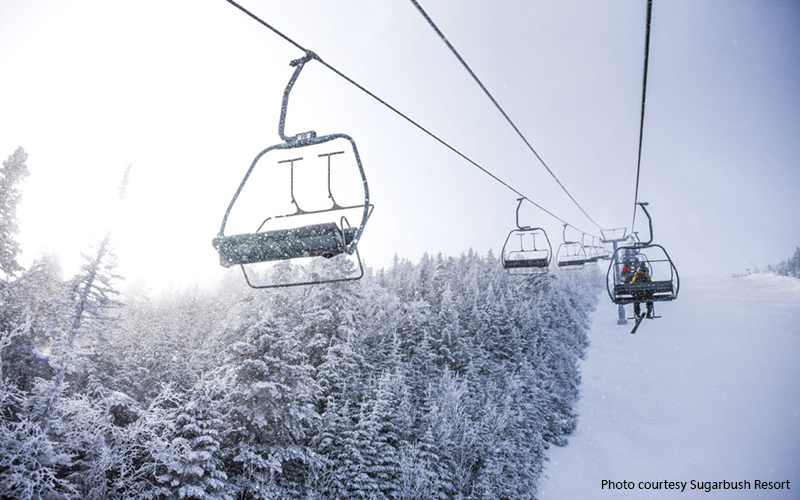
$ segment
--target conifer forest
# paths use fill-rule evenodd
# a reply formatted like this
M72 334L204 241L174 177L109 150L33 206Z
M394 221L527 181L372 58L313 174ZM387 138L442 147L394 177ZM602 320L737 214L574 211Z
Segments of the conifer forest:
M587 329L601 283L599 271L508 277L495 256L470 253L455 257L425 255L417 264L398 258L388 269L368 270L361 281L263 291L248 289L235 272L214 291L182 290L151 296L146 292L121 292L125 277L115 274L113 237L109 234L87 248L80 273L64 277L56 258L42 256L26 269L18 264L14 208L19 197L18 182L27 174L24 151L20 148L3 164L0 305L0 497L19 499L516 499L535 498L548 446L563 445L576 423L574 408L580 380L577 364L587 346ZM278 271L288 276L301 271L287 263Z

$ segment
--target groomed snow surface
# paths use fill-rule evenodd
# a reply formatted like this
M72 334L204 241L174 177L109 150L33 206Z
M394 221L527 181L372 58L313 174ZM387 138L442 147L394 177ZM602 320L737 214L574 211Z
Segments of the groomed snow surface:
M645 321L634 336L629 333L633 325L618 326L616 307L604 296L595 314L587 356L581 367L583 377L578 426L565 448L551 448L539 496L543 500L626 498L638 499L687 498L724 499L800 499L800 280L770 275L739 277L685 279L677 302L655 305L661 319ZM749 482L750 490L690 490L692 482ZM685 490L639 490L638 482L662 483L666 481L688 483ZM790 482L788 490L755 490L755 481ZM626 490L602 488L602 480L635 482L635 488Z

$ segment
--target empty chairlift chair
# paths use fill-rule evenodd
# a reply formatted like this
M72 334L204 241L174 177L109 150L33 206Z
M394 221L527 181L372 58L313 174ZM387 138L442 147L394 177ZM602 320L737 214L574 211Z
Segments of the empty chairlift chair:
M587 256L586 251L582 243L574 241L568 241L566 238L566 232L567 224L564 224L562 235L564 240L559 246L556 257L558 267L564 270L571 270L580 269L584 267L587 260Z
M305 63L315 56L310 54L291 63L296 67L284 93L279 124L279 136L284 142L264 149L256 156L234 195L225 213L219 233L212 243L219 255L220 263L223 267L240 266L249 285L254 288L269 288L354 280L363 276L363 267L356 247L373 208L369 201L368 185L356 144L352 138L344 134L332 134L318 137L313 130L286 138L284 130L289 94ZM315 257L331 258L341 254L356 255L358 274L315 276L302 278L298 281L255 284L247 270L250 265ZM322 185L324 180L322 172L327 171L327 198L318 191L310 207L301 208L296 196L295 178L297 171L310 162L315 162L316 167L302 172ZM348 199L356 198L357 202L339 204L334 197L331 185L332 172L331 161L339 155L345 155L339 162L348 160L356 165L349 173ZM288 197L284 190L282 211L264 210L276 196L269 196L282 184L275 179L285 179L288 166ZM225 234L232 212L246 220L239 228L253 227L252 232L247 231L230 235ZM358 225L350 226L347 215L359 220ZM274 151L284 159L277 161L271 157ZM291 158L286 158L285 150L294 150ZM330 147L334 145L344 150L330 152Z
M591 235L592 243L587 245L585 241L586 233L583 233L581 239L581 243L583 246L586 253L586 263L596 263L601 257L601 249L594 244L595 237Z
M549 265L552 257L552 247L546 232L542 228L526 226L521 226L519 222L519 209L524 199L519 197L516 215L516 222L517 228L510 232L504 244L501 255L502 265L511 275L525 275L546 273L549 269ZM537 237L539 241L537 246Z

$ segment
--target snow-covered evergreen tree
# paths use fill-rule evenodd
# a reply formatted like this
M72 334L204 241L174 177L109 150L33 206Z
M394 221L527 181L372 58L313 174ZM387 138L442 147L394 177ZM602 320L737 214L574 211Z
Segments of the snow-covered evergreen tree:
M14 276L23 269L16 259L20 249L19 243L15 239L15 235L18 231L18 223L16 215L17 206L21 198L21 194L18 187L19 183L29 174L27 166L27 154L21 146L3 163L0 173L0 271L7 279Z
M231 394L232 424L237 431L228 436L229 458L236 466L238 486L244 496L251 498L266 498L280 490L285 498L299 497L305 485L308 467L315 459L308 446L309 434L317 427L318 417L314 405L315 384L312 375L313 371L295 338L286 334L282 326L269 312L244 331L241 341L232 346L228 362L234 385Z
M154 498L175 499L226 500L234 499L224 466L220 449L220 442L226 423L225 406L226 402L219 387L204 379L196 385L189 398L175 401L175 406L169 410L171 424L168 439L169 445L155 456L158 462L155 476L159 486L154 493Z
M390 374L383 374L373 385L373 391L362 404L359 412L351 426L342 430L341 445L333 472L337 477L340 489L334 493L341 498L376 499L392 499L398 497L400 468L398 448L399 444L396 419L397 401Z
M27 325L13 332L4 331L0 337L0 495L5 498L66 497L77 492L75 488L57 472L70 464L71 457L59 449L58 443L53 442L43 428L40 421L26 411L28 394L20 389L11 381L6 378L2 370L6 365L4 358L9 353L7 349L15 338L26 335Z
M779 275L800 278L800 247L797 247L792 257L786 260L782 261L776 265L770 265L766 266L765 271L775 273Z
M92 256L84 255L85 261L79 272L69 283L71 293L69 317L64 318L65 325L59 338L54 339L54 350L58 357L55 376L44 415L50 415L64 388L65 377L71 373L88 384L96 382L95 366L90 360L92 353L102 355L102 351L92 350L93 344L103 343L106 328L117 319L114 312L122 305L116 298L120 293L115 287L114 281L121 278L113 273L115 264L110 247L110 235L107 233ZM81 346L75 344L80 333L88 337L88 342ZM79 351L79 347L87 348Z

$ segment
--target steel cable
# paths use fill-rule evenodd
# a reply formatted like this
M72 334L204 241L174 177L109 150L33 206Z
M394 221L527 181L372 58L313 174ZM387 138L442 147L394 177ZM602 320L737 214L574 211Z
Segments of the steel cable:
M603 229L583 208L566 188L539 154L496 100L461 56L430 17L416 0L410 0L440 38L446 45L495 106L542 165L571 200L589 220L599 229Z
M229 3L295 47L307 54L324 66L404 119L429 136L468 162L517 195L560 222L582 233L591 234L566 221L532 200L488 170L409 117L337 69L326 62L314 52L307 49L266 22L233 0L225 0Z
M644 121L645 117L646 94L649 54L651 18L652 16L652 0L648 0L647 4L644 61L641 112L638 154L634 202L633 209L633 214L631 228L631 233L633 233L635 224L636 214L636 210L638 203L638 199L643 138Z

